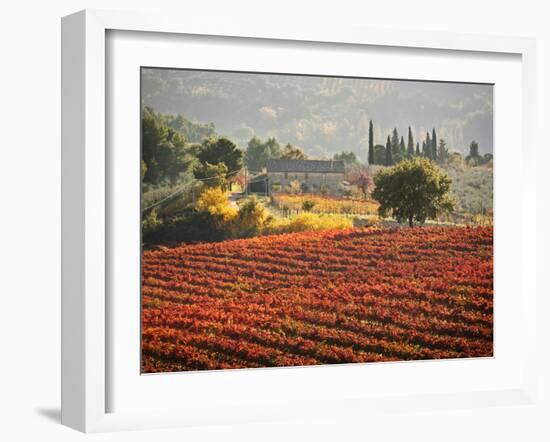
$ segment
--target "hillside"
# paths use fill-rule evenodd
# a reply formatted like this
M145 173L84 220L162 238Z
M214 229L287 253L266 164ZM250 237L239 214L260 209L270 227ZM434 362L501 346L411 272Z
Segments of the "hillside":
M375 143L383 143L393 127L397 127L400 134L406 135L408 126L412 126L415 139L421 141L432 127L436 127L439 137L446 140L450 149L465 152L472 139L479 141L481 153L492 152L492 87L487 85L474 85L313 77L280 75L224 73L160 69L143 69L142 103L158 112L168 114L181 114L194 123L214 124L219 134L228 136L242 146L254 135L264 138L275 136L283 145L288 142L301 147L311 156L330 156L343 150L350 150L365 160L369 119L374 121Z

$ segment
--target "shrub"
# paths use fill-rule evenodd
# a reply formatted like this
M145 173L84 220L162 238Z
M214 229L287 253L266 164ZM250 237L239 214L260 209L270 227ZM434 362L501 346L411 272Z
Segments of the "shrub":
M230 204L227 193L222 191L220 187L214 187L212 188L207 188L203 191L198 200L196 206L196 210L199 212L207 212L213 217L223 222L228 222L234 219L237 215L237 210L233 207Z
M255 196L250 197L240 207L237 215L234 221L234 227L233 232L234 236L242 238L243 237L249 237L257 235L266 222L269 218L269 214L263 205L259 202Z
M142 229L143 235L148 235L153 233L157 231L162 225L162 221L158 217L158 213L156 207L148 212L142 221Z
M353 227L352 219L338 215L321 215L309 213L303 213L294 217L283 219L275 219L264 228L263 233L268 234L295 233L295 232L314 231L334 229L344 229Z
M302 210L306 212L308 212L312 210L315 205L315 202L309 199L307 199L302 202Z
M147 247L154 244L208 241L220 241L228 237L228 233L226 229L213 227L210 223L212 219L208 212L197 212L192 209L187 209L177 215L165 218L163 222L157 224L155 228L144 227L142 231L142 241Z
M352 213L353 209L353 208L351 204L343 204L340 206L340 210L342 214L348 215Z

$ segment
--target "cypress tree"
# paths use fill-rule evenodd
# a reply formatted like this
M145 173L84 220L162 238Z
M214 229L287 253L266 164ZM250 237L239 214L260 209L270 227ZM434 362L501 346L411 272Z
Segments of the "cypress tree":
M438 148L437 139L435 128L433 128L432 133L432 159L435 161L437 161L437 152Z
M388 136L386 146L386 166L391 166L393 162L392 147L391 141L390 140L390 136Z
M404 158L406 154L406 150L403 136L401 136L400 145L400 152L402 157Z
M399 141L399 136L398 132L396 128L394 128L392 134L391 140L392 154L394 155L398 155L399 153L400 146L399 145L400 139Z
M414 143L411 128L409 125L408 132L408 138L407 153L408 157L412 157L413 156L415 152L414 147Z
M419 146L419 142L417 142L416 145L416 149L415 154L416 156L420 156L421 154Z
M429 132L427 132L426 136L426 140L424 146L424 156L425 156L430 159L432 159L432 145Z
M375 161L374 151L373 134L373 125L372 120L370 120L369 125L369 133L368 138L369 136L368 155L368 164L373 165Z

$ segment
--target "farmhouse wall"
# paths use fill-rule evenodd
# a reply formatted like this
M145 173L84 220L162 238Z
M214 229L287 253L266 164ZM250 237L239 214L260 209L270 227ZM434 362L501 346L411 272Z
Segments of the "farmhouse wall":
M340 183L344 180L344 173L300 172L268 172L269 183L271 188L274 184L284 187L289 185L293 181L297 181L301 183L306 183L310 186L318 188L324 187L331 192L336 192Z

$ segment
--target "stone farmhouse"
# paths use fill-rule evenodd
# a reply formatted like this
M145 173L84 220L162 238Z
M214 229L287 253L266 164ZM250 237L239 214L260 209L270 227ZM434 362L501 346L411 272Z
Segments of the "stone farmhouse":
M343 161L327 160L304 160L282 159L272 159L267 162L265 170L269 192L276 190L283 190L290 185L291 182L298 181L304 189L310 192L318 192L323 191L327 193L336 193L339 185L344 181L344 174L345 170Z

